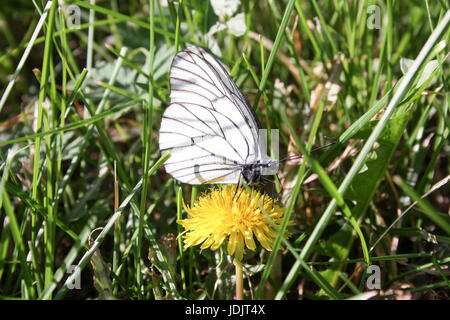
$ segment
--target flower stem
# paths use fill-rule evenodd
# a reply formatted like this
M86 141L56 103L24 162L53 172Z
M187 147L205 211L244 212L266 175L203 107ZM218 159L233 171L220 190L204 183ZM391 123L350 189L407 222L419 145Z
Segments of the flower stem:
M236 277L236 300L243 300L243 269L241 260L237 259L235 259L235 263Z

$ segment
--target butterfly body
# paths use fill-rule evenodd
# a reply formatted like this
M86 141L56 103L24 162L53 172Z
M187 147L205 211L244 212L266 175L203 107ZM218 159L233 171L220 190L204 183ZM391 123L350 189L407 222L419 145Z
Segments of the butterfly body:
M242 176L246 183L250 185L252 184L261 182L262 175L264 169L268 169L274 172L278 171L278 167L279 165L278 161L274 160L270 158L264 160L259 160L255 162L241 165Z
M172 155L165 164L166 171L179 181L190 184L239 184L243 181L249 184L259 182L267 170L278 171L278 162L264 154L265 148L260 147L260 125L253 110L224 67L215 57L202 48L191 46L176 54L170 70L170 104L163 113L159 135L159 145L161 152L169 151Z

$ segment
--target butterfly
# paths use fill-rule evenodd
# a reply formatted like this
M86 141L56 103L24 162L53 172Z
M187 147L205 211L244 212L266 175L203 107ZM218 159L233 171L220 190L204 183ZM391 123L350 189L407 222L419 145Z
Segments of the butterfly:
M159 134L159 146L162 153L169 151L171 156L165 163L165 170L178 181L192 185L207 184L238 184L244 182L250 185L262 181L264 174L276 174L280 162L267 156L260 134L261 127L253 110L223 65L211 54L200 47L190 46L175 55L170 71L170 104L163 112Z

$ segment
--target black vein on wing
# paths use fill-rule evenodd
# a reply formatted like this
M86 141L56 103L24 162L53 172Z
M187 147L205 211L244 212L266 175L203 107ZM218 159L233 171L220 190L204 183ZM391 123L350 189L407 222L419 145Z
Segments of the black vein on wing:
M216 157L228 161L232 164L238 165L239 163L235 160L225 157L227 156L220 155L213 153L206 149L196 144L195 146L207 152L208 152L208 154L192 158L185 159L173 162L168 162L168 164L172 164L187 161L204 158L207 157ZM175 146L166 148L162 148L161 151L162 152L173 149L184 148L188 148L192 146L192 144L188 144L190 145ZM195 138L200 138L201 136L192 137L185 135L181 133L169 132L163 131L160 133L177 134L186 137L194 139Z
M175 64L174 64L172 68L175 68L189 73L194 74L206 82L207 82L214 86L220 91L220 90L215 84L213 80L207 71L204 70L202 66L194 62L192 62L180 56L180 58L190 64L192 64L199 67L208 77L211 80L208 80L204 78L198 74L190 70L188 70L179 66ZM224 92L220 92L223 94L224 94Z
M171 96L172 96L172 92L177 91L191 93L195 94L199 96L200 96L206 100L210 103L211 107L210 109L215 110L213 104L212 106L212 101L207 97L197 92L191 91L192 90L180 89L171 89ZM172 102L173 101L170 102L174 104L181 103L183 102L176 102L178 101ZM206 106L203 107L207 108ZM189 102L188 102L186 103L191 103ZM171 98L172 101L172 97Z
M255 130L261 128L261 127L254 111L251 107L248 101L231 78L226 70L216 58L201 48L197 48L199 51L200 55L195 52L188 50L185 51L190 57L194 62L192 62L180 56L182 59L189 63L194 64L197 66L214 82L211 77L209 73L199 64L195 60L192 56L193 55L202 60L209 68L212 73L215 74L216 78L224 87L224 92L220 92L228 97L231 102L235 105L241 114L248 125L252 127L247 116L243 111L240 105L232 100L237 100L241 101L248 112L248 114L252 119L256 127ZM217 64L223 73L221 75L206 57L205 54L209 55ZM196 75L200 78L206 81L205 79L197 74ZM192 71L184 71L194 74ZM232 99L226 94L228 92ZM228 86L224 81L228 82ZM220 91L220 88L215 87ZM215 85L213 82L212 85Z
M231 142L226 139L225 135L225 133L223 137L219 135L213 135L203 131L181 120L166 116L162 115L164 116L161 118L172 120L178 122L187 126L202 133L204 135L196 137L203 137L207 136L214 137L218 137L224 140L244 162L244 158L241 155L231 143ZM247 140L237 125L229 119L233 124L244 139L245 143L247 146L247 154L246 159L249 155L249 151L250 149ZM199 147L206 151L210 152L211 154L211 151L205 149L197 145ZM194 137L186 135L186 137L193 139L192 138ZM165 148L160 151L171 149L171 148ZM175 146L177 147L171 147L173 148L172 149L180 147L180 146ZM185 146L181 146L183 147L188 147L191 145L187 145ZM222 114L222 115L228 119L229 118L224 115ZM202 120L199 120L204 123L206 123ZM167 132L170 133L176 133L174 132ZM221 113L216 111L217 113L221 114ZM219 127L221 128L220 124Z
M256 131L260 126L253 109L249 105L248 101L231 78L222 64L211 54L201 48L189 48L176 56L188 65L195 65L201 72L190 71L178 65L182 63L175 62L172 67L192 75L192 81L173 76L170 77L181 82L172 87L183 87L182 83L187 83L185 87L195 86L210 93L218 99L226 97L234 107L238 110L246 124L249 126L255 148L258 148L257 140L259 135ZM239 157L242 158L240 154L232 144L227 140L223 129L213 111L228 119L243 138L246 144L247 152L246 161L250 155L249 139L244 134L233 120L225 114L217 110L214 104L214 100L209 99L204 94L184 89L173 88L173 92L184 92L199 96L208 101L208 104L198 104L190 102L172 102L181 106L207 127L215 134L219 137L223 138ZM189 110L188 104L196 105L209 111L221 132L220 136L212 127ZM224 96L219 96L208 88L201 85L201 81L213 86ZM194 127L183 121L178 121L200 132L206 136L212 136L199 129ZM185 145L172 148L186 148L190 145ZM206 149L197 145L197 146L209 153ZM167 117L166 118L177 121L179 120ZM223 90L217 86L218 82ZM193 137L185 136L192 140ZM169 147L163 150L169 150ZM206 75L209 80L204 77ZM257 149L254 153L257 154Z
M209 101L211 105L213 110L224 117L230 121L243 138L246 144L247 150L247 158L250 153L250 147L246 137L234 121L229 117L225 114L219 111L214 108L214 100L212 101L206 97L199 93L190 90L178 89L173 89L173 91L189 92L195 95L199 95ZM226 139L225 134L220 124L215 117L214 117L223 134L222 139L223 137L228 144L235 152L239 154L235 148L231 143L231 142ZM224 96L239 110L241 109L232 101L228 97ZM174 102L173 104L181 105L186 108L182 102ZM179 120L165 116L162 118L166 118L179 121L179 122L186 123ZM200 130L189 125L191 127L207 135L207 133ZM210 109L200 104L199 105L200 107L204 107L206 109ZM203 120L199 119L202 123L206 124ZM256 140L254 143L257 146ZM241 115L243 113L240 111ZM185 104L189 104L189 102ZM197 84L192 84L195 85ZM221 98L223 97L218 97ZM245 122L245 117L244 120Z
M250 153L250 147L246 137L233 120L227 116L218 111L214 111L228 119L242 137L245 142L247 150L247 153L244 159L234 146L226 137L222 127L219 123L215 117L214 117L223 135L224 136L218 135L214 135L216 136L223 139L234 151L243 161L249 157ZM215 136L198 129L191 126L193 128L203 133L203 137L207 136L211 136L213 137ZM186 123L180 120L179 120L165 116L163 118L171 119L172 120L176 120L187 125ZM203 120L199 119L202 123L206 125L206 124ZM191 136L186 136L189 137Z
M201 183L204 184L210 184L216 182L217 182L218 179L222 179L223 181L223 178L227 176L236 172L237 170L238 169L234 170L221 176L214 178L204 182Z
M183 60L198 67L208 76L211 81L208 81L202 77L198 75L198 74L191 71L186 71L198 76L200 78L210 83L216 87L221 93L225 95L227 90L227 89L223 87L223 84L221 80L216 75L216 79L218 79L222 86L222 88L225 91L221 91L219 87L218 88L214 82L214 81L210 75L211 70L214 74L214 69L210 68L209 72L203 68L203 66L198 63L194 59L191 54L192 54L198 57L199 59L204 60L202 57L200 57L195 53L191 51L183 51L194 61L192 62L180 55L179 57ZM177 66L173 65L178 68L181 69L181 68Z
M215 57L203 50L202 57L205 53L209 55L216 62L230 85L231 89L227 86L229 92L234 100L238 100L242 102L245 108L249 115L255 123L257 129L261 128L261 127L254 111L246 98L242 93L233 80L232 80L227 71L223 66ZM247 118L242 109L240 105L236 105L238 109L247 121ZM218 73L215 67L211 65L211 63L205 58L204 58L207 63L210 67L212 69L217 73ZM222 77L219 78L222 80ZM237 99L234 97L237 96Z
M229 93L229 95L225 94L229 99L236 107L239 111L248 125L252 127L242 107L233 100L238 100L242 102L248 114L252 119L256 127L255 130L261 128L260 124L253 109L251 107L248 101L231 78L227 71L217 59L213 56L204 50L200 48L198 48L201 55L200 57L197 53L190 51L186 51L195 55L207 64L211 71L215 74L217 79L226 87L225 91ZM205 54L209 55L218 65L222 72L223 76L222 76L205 56ZM225 84L223 78L225 78L229 84L229 86ZM205 70L201 66L196 63L204 72ZM191 59L195 60L191 55Z
M191 61L190 61L183 56L184 55L179 55L179 58L189 63L197 66L209 77L210 81L210 82L214 83L214 81L211 77L209 73L199 64L198 64L192 56L191 54L193 54L197 56L198 58L198 55L191 51L186 50L186 51L183 52L193 60ZM190 72L192 72L191 70Z
M218 98L220 98L224 97L224 95L220 96L217 95L209 89L201 85L200 86L200 82L195 82L185 79L183 79L176 77L171 76L171 80L174 79L178 80L179 81L188 83L192 85L197 86L201 88L206 91L210 92L213 95ZM176 88L175 88L172 90L180 90ZM179 86L179 84L175 85L173 86ZM216 86L214 85L213 85L214 87Z
M207 135L207 133L185 122L179 119L174 118L164 115L163 115L162 119L167 119L175 121L187 126L205 135ZM177 133L175 132L167 132L170 133Z
M171 164L176 164L188 161L193 161L198 160L209 157L219 158L220 159L225 161L220 163L222 164L235 166L239 166L241 164L235 160L230 159L224 156L213 154L206 154L208 155L204 155L191 158L187 159L183 159L178 161L168 162L171 160L170 159L165 163L168 164L173 165ZM200 164L198 165L202 165L204 164ZM226 162L228 161L229 163Z
M209 181L225 176L238 171L240 169L236 168L231 169L227 168L214 168L212 169L208 169L197 172L189 173L181 175L176 175L176 179L181 178L191 175L194 175L207 172L222 171L230 171L230 172L224 175L216 177L216 178L208 180Z
M220 62L212 55L204 50L200 48L199 47L199 51L201 55L200 59L201 58L217 76L219 81L220 81L225 85L227 90L229 93L233 93L240 92L239 88L237 86L234 81L231 77L228 72ZM213 65L212 64L205 55L205 54L210 57L211 57L213 61L217 64L222 72L218 72L217 68ZM245 98L241 93L242 97L244 97L244 101L247 101L248 107L250 107L247 100Z
M211 65L203 56L204 55L200 56L195 52L191 51L186 51L194 62L196 66L197 66L205 72L211 80L213 82L215 81L211 78L210 73L214 74L216 79L218 80L222 87L223 91L222 91L218 88L216 88L224 94L229 90L225 83L224 84L220 76L218 77L217 71ZM200 64L196 61L195 60L192 55L196 56L200 61L205 62L207 67L209 67L209 72L206 71L201 64Z
M161 133L176 134L184 136L190 139L190 144L175 146L164 148L161 149L161 153L162 152L173 149L186 148L193 146L195 142L194 138L216 137L218 137L224 140L234 151L241 159L242 161L246 161L245 160L234 147L226 138L216 135L214 135L208 134L198 129L194 128L194 129L203 133L203 135L194 137L177 132L161 131L159 132ZM209 153L214 155L215 153L197 144L194 145ZM180 120L164 116L164 118L177 121L184 124L189 125L185 123ZM248 153L246 157L247 159L248 155Z
M225 164L218 162L212 162L208 163L198 164L199 168L199 173L206 172L215 171L226 170L230 170L230 168L237 168L237 166L229 164ZM179 168L173 170L167 169L167 166L171 164L170 163L166 165L166 170L169 170L171 174L175 173L180 171L193 169L194 167L190 165L185 167ZM202 166L207 166L210 165L215 165L220 166L222 167L217 167L209 169L201 169ZM179 175L176 176L182 177L184 175L179 176Z
M189 110L189 108L182 103L175 103L179 105L187 111L211 130L213 132L218 136L220 136L220 134L219 134L207 123L194 114L193 112ZM222 128L216 118L212 112L209 108L205 108L198 104L192 104L207 110L214 118L219 128L222 133L222 137L225 138L225 135L222 129Z
M187 148L192 147L195 142L194 138L203 138L206 136L213 137L217 137L222 138L219 136L209 135L192 137L181 133L170 132L166 132L166 133L182 135L191 139L191 143L189 144L178 146L174 146L160 149L161 153L169 150ZM195 144L195 146L209 153L209 155L218 156L218 155L203 147L197 144ZM233 148L233 149L243 162L246 160ZM233 161L235 161L221 155L219 156L222 157L228 160ZM223 138L226 142L227 140ZM249 156L247 155L246 159L248 157Z
M218 112L214 109L211 110L211 109L203 105L197 103L187 102L189 103L176 102L172 104L176 104L182 106L188 110L188 106L186 105L194 105L203 108L209 112L213 117L219 128L222 133L222 137L225 138L225 135L222 128L213 112L212 111ZM215 132L215 130L211 130L214 132ZM203 121L200 119L199 119L199 120ZM220 134L217 135L220 136Z

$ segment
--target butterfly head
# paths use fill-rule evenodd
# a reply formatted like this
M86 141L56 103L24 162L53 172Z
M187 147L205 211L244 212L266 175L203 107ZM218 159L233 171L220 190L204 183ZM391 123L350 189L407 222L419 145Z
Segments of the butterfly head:
M263 175L273 175L277 173L279 166L279 162L271 158L267 158L265 159L257 161L252 163L246 164L242 166L242 175L246 183L250 185L261 181Z

